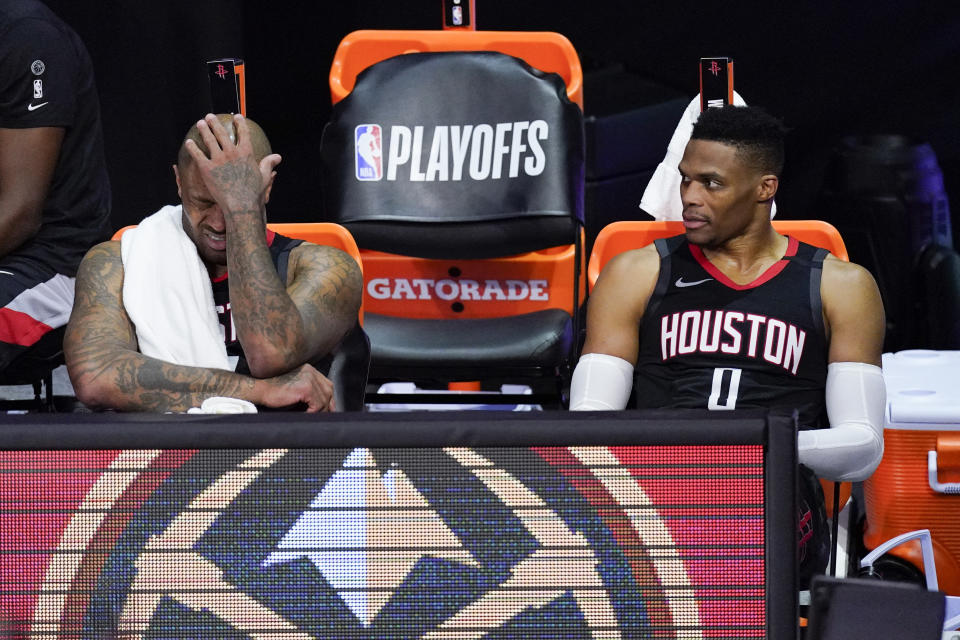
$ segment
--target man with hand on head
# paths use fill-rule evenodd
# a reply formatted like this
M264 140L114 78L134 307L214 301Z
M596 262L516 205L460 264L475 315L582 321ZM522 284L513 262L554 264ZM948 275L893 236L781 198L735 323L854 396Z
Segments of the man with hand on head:
M329 353L355 324L362 294L362 280L357 263L343 251L287 238L267 230L265 208L281 156L272 153L266 136L256 123L239 115L208 115L189 129L173 167L182 205L165 207L116 241L102 243L86 254L78 274L76 301L65 339L66 364L78 398L90 407L134 411L182 412L201 405L207 398L226 397L274 408L305 405L308 411L333 410L333 383L309 364Z
M775 231L769 217L782 166L784 129L778 121L755 107L730 107L702 112L679 164L685 233L615 257L604 268L589 301L586 342L571 385L571 410L624 409L635 385L638 408L699 408L722 411L743 408L781 408L799 411L800 506L801 536L801 581L824 568L830 549L823 521L823 495L812 473L831 480L859 481L869 476L882 459L885 389L880 365L885 320L878 288L868 271Z

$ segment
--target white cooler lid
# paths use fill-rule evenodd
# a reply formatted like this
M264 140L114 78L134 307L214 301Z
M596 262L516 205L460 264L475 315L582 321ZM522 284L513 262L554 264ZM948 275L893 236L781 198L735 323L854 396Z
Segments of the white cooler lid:
M883 353L883 372L887 390L887 428L911 428L915 429L932 428L960 428L960 351L907 350L894 353Z

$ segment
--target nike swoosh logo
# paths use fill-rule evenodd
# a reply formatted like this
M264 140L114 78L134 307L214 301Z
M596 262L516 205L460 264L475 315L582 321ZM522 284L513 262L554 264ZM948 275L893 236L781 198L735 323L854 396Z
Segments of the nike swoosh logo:
M684 282L682 277L677 279L674 283L676 287L681 288L694 286L713 280L713 278L709 278L697 281L689 282Z
M28 104L28 111L33 111L42 107L48 104L48 102L44 102L36 105L30 104Z

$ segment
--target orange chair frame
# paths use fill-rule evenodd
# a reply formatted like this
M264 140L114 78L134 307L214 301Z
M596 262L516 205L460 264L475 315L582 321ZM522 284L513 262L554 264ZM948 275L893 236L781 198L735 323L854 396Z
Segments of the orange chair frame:
M587 269L589 285L592 290L603 268L610 259L625 251L642 247L658 239L682 234L684 230L682 221L617 221L608 225L598 234L591 253ZM845 245L837 229L830 223L818 220L775 220L771 223L779 233L792 236L799 240L830 251L836 257L845 261L849 260Z
M511 32L456 30L437 31L421 30L360 30L348 34L339 45L332 64L329 77L332 103L336 104L352 91L358 74L368 67L388 58L407 53L453 51L496 51L522 59L535 68L559 74L565 83L569 99L583 109L583 85L582 68L574 47L566 37L554 32Z
M363 273L363 262L357 245L353 237L347 229L339 224L327 222L314 222L312 223L268 223L267 228L283 235L320 245L329 246L342 250L353 258ZM119 240L125 231L136 227L138 225L127 225L114 233L112 240ZM362 303L359 313L359 320L362 326L364 309Z

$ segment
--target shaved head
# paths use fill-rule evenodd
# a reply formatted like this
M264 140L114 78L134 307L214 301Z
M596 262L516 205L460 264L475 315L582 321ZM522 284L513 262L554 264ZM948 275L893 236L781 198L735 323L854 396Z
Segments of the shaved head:
M257 123L247 117L246 119L251 138L251 143L257 162L272 153L271 145L265 133ZM179 148L177 160L177 166L182 169L192 164L192 158L186 150L184 144L188 139L194 141L202 152L209 158L209 150L203 141L195 123L187 132ZM231 141L236 143L236 132L231 114L217 114L217 118L228 133Z

